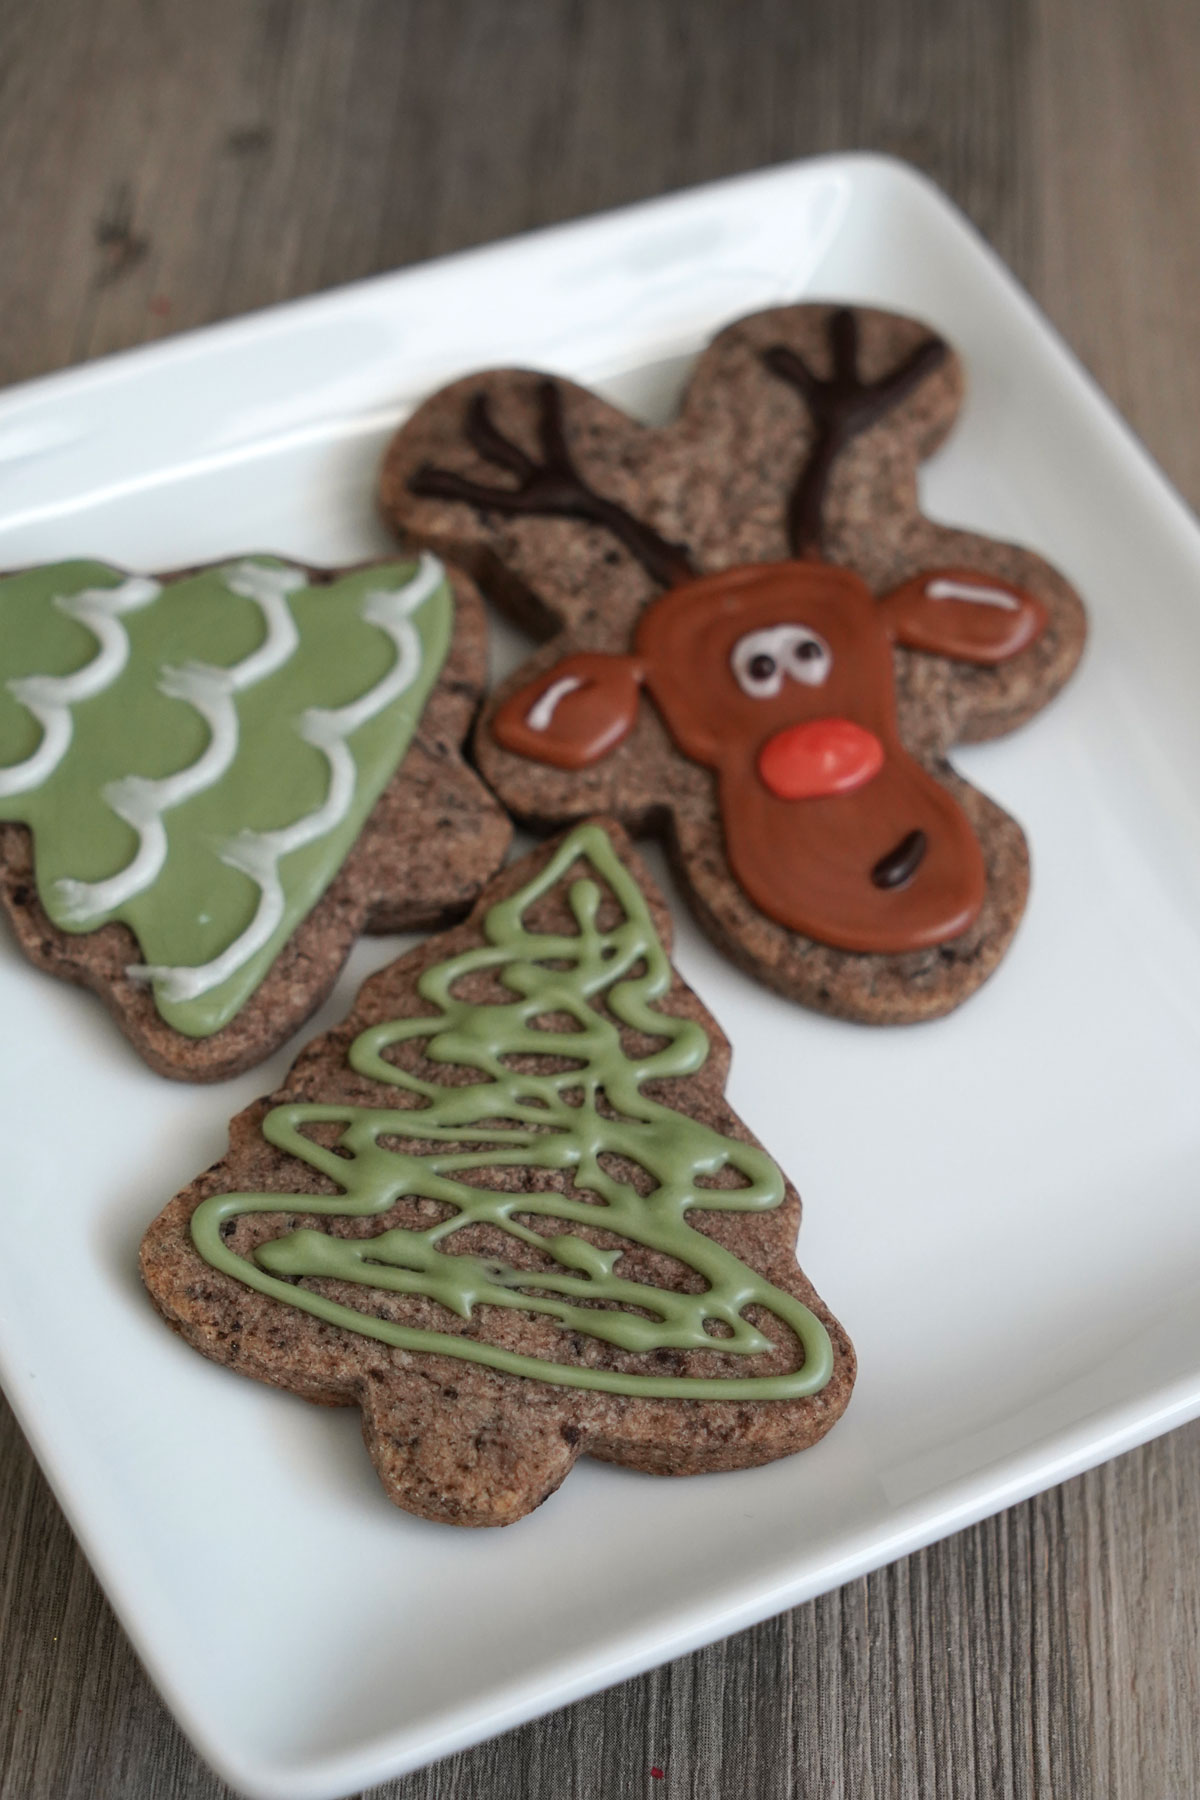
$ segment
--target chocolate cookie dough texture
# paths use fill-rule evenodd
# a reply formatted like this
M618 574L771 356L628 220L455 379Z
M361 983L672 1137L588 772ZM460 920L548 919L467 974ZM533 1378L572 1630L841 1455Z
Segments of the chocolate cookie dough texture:
M1057 572L1031 552L927 519L918 508L917 467L946 437L962 400L963 371L952 349L920 322L871 309L806 304L756 314L725 329L698 360L675 422L650 430L566 380L503 368L470 376L433 395L395 436L382 471L383 508L405 540L454 557L546 646L491 698L475 737L479 767L513 814L544 830L601 809L664 839L686 895L702 924L735 961L783 993L821 1011L881 1024L937 1017L964 1000L995 968L1019 923L1029 887L1029 855L1019 824L952 770L950 747L1003 734L1031 717L1055 695L1079 658L1086 628L1080 599Z
M224 1078L254 1064L290 1035L324 998L359 933L441 925L465 912L508 848L509 822L458 753L485 678L483 608L469 581L430 556L326 572L259 555L161 580L84 560L28 570L0 580L0 896L24 951L44 969L97 990L143 1057L161 1073L195 1080Z
M228 1155L171 1202L145 1236L141 1267L153 1301L170 1324L207 1357L321 1403L359 1406L366 1445L391 1500L414 1513L459 1525L507 1524L551 1495L582 1453L660 1475L729 1470L765 1462L813 1444L845 1409L855 1373L852 1347L795 1262L799 1196L723 1099L730 1049L711 1017L669 964L669 914L617 827L589 821L495 877L467 922L368 979L346 1024L309 1045L278 1092L233 1120Z

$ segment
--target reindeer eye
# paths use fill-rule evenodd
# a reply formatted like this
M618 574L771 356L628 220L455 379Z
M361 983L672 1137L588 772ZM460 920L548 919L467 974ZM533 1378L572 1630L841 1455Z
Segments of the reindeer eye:
M735 644L731 657L733 673L743 692L755 699L774 698L781 690L784 672L780 664L777 630L767 629L748 633Z
M827 677L832 659L827 645L815 633L797 629L794 641L790 644L789 673L806 685L820 685Z
M735 644L731 657L733 673L744 693L755 699L774 698L781 692L784 675L809 686L819 685L827 679L832 660L828 646L815 632L805 626L785 624L761 629L746 634Z

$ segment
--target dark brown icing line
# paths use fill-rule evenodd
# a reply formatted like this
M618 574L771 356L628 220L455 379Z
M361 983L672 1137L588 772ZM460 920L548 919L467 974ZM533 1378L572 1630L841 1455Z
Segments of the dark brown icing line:
M509 470L519 479L516 488L488 486L450 470L424 465L409 479L409 490L417 496L452 500L503 513L566 517L585 521L608 529L662 588L670 588L695 574L687 549L666 540L616 502L596 492L578 471L566 441L561 392L554 380L544 379L537 384L541 462L536 461L498 429L491 415L485 393L475 392L468 405L465 424L467 438L480 457Z
M928 845L926 833L918 828L911 831L902 838L899 843L876 863L871 872L872 883L877 887L890 890L902 887L912 879L924 858Z
M848 443L901 403L949 354L944 340L932 336L917 346L903 362L886 375L868 384L858 375L858 325L854 312L841 307L828 319L827 332L832 361L832 375L818 378L799 353L781 344L765 350L761 357L768 370L800 391L817 427L815 440L789 500L787 518L792 554L799 559L821 554L824 504L835 460Z

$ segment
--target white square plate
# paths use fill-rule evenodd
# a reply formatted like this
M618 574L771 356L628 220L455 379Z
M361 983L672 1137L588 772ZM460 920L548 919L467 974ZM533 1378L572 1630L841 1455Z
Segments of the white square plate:
M933 513L1032 545L1062 567L1088 599L1094 632L1081 672L1053 708L1011 739L962 753L958 765L1025 823L1037 867L1029 915L999 973L957 1015L931 1026L873 1031L806 1015L737 974L679 917L678 961L734 1041L731 1099L807 1196L801 1260L858 1343L862 1376L846 1420L810 1453L754 1472L673 1482L583 1463L549 1505L509 1531L458 1533L397 1514L386 1502L359 1441L356 1413L314 1409L204 1362L164 1329L140 1291L134 1260L140 1231L165 1200L222 1151L228 1115L279 1079L289 1055L221 1088L188 1090L146 1073L95 1003L0 949L7 1159L0 1266L0 1375L57 1493L153 1678L204 1755L237 1787L270 1800L319 1800L374 1784L841 1583L1200 1413L1200 529L1006 272L944 198L902 165L844 156L766 172L349 288L34 384L0 399L0 567L90 553L149 570L264 548L333 563L384 549L371 492L385 437L417 399L459 371L504 360L544 365L590 383L652 417L668 410L688 361L712 330L742 312L805 295L879 303L924 316L963 351L972 387L962 423L923 480ZM360 947L322 1021L341 1016L360 977L395 951L378 940Z

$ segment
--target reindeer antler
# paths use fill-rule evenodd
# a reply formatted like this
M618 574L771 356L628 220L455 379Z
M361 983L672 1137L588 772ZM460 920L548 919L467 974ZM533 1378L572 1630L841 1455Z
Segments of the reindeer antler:
M832 357L832 375L818 378L798 353L780 344L762 353L767 368L801 392L817 426L813 447L796 483L788 507L788 526L792 552L798 559L821 551L823 507L835 458L849 442L904 399L946 357L947 347L939 337L927 338L893 371L873 382L865 382L858 375L858 325L853 311L840 307L828 319L828 336Z
M515 514L538 514L574 518L600 525L610 531L661 586L669 588L691 578L695 571L684 547L669 542L614 501L594 492L575 466L566 440L561 391L555 382L547 379L538 383L540 463L502 433L493 420L485 393L477 391L468 404L465 433L476 452L484 459L511 471L518 479L516 487L488 486L450 470L424 465L409 480L410 491L419 496L463 501L479 508Z

